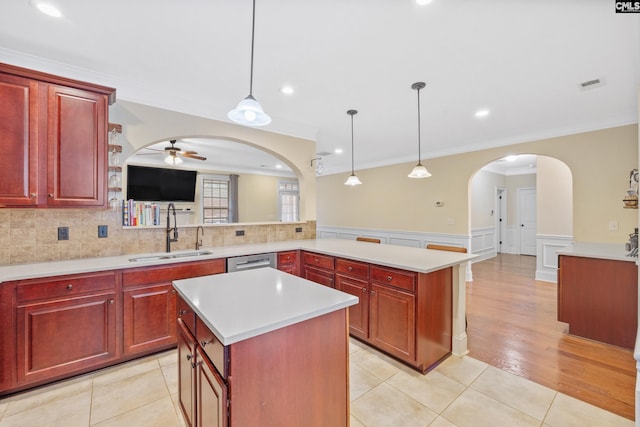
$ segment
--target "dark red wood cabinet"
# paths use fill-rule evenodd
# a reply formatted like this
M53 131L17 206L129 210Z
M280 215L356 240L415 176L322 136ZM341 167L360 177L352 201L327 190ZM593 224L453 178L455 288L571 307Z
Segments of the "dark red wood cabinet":
M0 129L0 138L2 142L3 156L0 160L0 206L11 207L105 207L107 195L106 175L107 171L107 145L108 105L115 100L115 89L89 84L0 63Z
M302 252L303 266L302 277L308 280L330 287L335 288L334 263L335 262L334 257L310 252Z
M294 275L298 275L298 251L285 251L277 253L277 269Z

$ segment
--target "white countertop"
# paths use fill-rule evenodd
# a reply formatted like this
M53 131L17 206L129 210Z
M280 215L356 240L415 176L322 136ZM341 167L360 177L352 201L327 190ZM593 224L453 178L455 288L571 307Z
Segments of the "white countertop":
M560 249L556 251L557 255L562 255L613 260L635 262L639 259L636 257L628 257L624 244L581 242L576 242L571 245Z
M358 298L349 294L270 268L257 269L174 281L174 287L201 319L225 346L259 335L357 304Z
M52 276L158 265L167 265L175 263L237 256L299 249L314 252L418 272L426 273L467 262L477 257L476 255L384 244L379 244L342 239L319 239L315 240L300 240L208 248L201 248L211 252L211 254L191 257L133 262L129 259L146 255L167 255L163 253L126 255L28 264L0 266L0 282ZM174 251L173 254L191 251Z

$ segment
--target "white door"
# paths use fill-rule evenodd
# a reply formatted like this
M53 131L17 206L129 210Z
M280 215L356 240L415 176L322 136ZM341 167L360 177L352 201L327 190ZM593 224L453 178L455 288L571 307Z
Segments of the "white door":
M536 255L536 188L522 188L518 190L518 206L519 228L519 243L520 249L519 253L523 255Z

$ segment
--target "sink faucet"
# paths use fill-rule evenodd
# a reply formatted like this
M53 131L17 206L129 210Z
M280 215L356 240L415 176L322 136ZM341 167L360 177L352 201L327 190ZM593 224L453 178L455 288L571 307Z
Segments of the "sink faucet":
M167 206L166 237L166 251L167 253L171 251L171 242L178 242L178 231L176 217L175 205L171 202ZM170 226L170 214L173 210L174 227L172 229ZM171 233L173 230L173 237L171 237Z
M195 251L199 250L201 246L202 247L203 244L202 239L203 234L204 236L204 232L203 225L202 227L201 225L197 227L196 236ZM200 232L202 232L202 236L199 237Z

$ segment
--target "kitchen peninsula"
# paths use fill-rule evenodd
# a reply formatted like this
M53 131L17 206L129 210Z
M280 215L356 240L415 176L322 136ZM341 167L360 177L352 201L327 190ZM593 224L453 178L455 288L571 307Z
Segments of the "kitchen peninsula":
M0 394L6 394L176 346L176 299L171 282L177 280L226 272L226 258L264 253L278 253L278 268L317 282L322 278L330 286L359 297L358 304L350 307L350 333L359 339L382 350L424 373L450 354L464 355L467 351L465 324L465 266L475 255L338 239L318 239L208 248L191 256L180 252L166 254L128 255L0 267L0 320L4 326L0 333ZM71 337L75 345L67 345Z
M356 297L271 268L263 268L174 281L179 297L179 323L180 333L178 341L180 405L189 424L215 426L227 425L227 410L229 425L267 425L348 426L349 406L347 307L357 303Z

